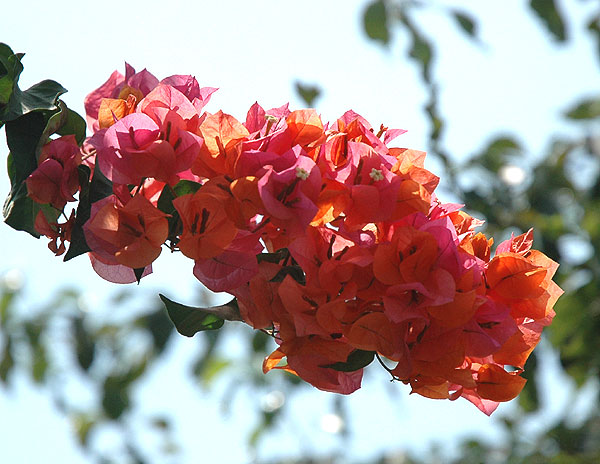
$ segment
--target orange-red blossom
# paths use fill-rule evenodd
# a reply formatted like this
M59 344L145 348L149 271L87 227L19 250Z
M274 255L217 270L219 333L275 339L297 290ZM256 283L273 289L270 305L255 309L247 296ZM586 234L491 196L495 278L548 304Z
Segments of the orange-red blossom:
M152 263L161 253L161 247L168 235L168 226L167 215L159 210L142 195L136 195L124 205L113 195L95 204L96 208L92 212L92 216L84 228L88 244L94 252L106 257L113 257L116 264L120 264L135 269L144 268Z

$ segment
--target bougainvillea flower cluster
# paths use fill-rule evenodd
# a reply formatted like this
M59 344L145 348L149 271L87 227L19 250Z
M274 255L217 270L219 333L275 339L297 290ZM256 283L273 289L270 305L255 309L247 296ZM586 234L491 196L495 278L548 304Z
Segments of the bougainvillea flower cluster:
M135 282L152 271L151 266L163 250L178 251L193 261L193 274L209 289L234 295L242 321L275 337L277 348L264 361L263 370L283 369L326 391L348 394L360 388L364 367L375 359L397 380L410 385L413 392L431 398L466 398L487 414L519 393L526 382L521 375L526 360L554 315L553 306L562 292L552 279L558 265L532 247L532 230L499 244L492 253L493 240L474 230L483 223L461 210L462 205L442 203L433 193L440 179L424 168L425 152L389 146L404 131L372 126L362 117L350 110L329 124L313 109L290 110L287 105L266 111L256 102L242 121L224 112L208 113L203 110L215 88L200 86L194 77L175 75L160 81L146 70L137 73L128 65L125 76L116 72L84 101L91 135L80 148L72 136L55 139L45 146L37 168L26 182L31 199L63 211L79 190L78 165L86 166L93 183L102 183L110 189L102 198L88 198L90 209L62 223L49 221L41 209L36 225L38 232L50 238L53 252L62 254L75 226L80 224L93 266L101 277L119 283ZM80 191L80 200L91 193Z

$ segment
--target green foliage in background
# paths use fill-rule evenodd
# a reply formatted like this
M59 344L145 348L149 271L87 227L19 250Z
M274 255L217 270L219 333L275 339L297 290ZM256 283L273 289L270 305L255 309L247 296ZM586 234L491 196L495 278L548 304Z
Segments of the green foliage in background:
M565 121L580 126L582 136L547 135L546 152L533 157L513 134L490 134L488 142L468 159L459 163L444 143L444 135L449 126L440 103L441 76L436 73L436 57L452 53L436 35L420 26L420 17L428 8L443 8L433 2L410 0L377 0L365 2L362 19L365 38L385 48L400 40L405 46L407 61L417 68L427 94L423 107L429 123L429 153L444 163L446 187L462 199L476 217L485 218L489 234L502 237L535 227L536 247L561 264L557 283L567 291L556 306L557 317L548 331L548 339L565 372L578 388L600 379L600 94L585 96L562 109ZM140 424L130 420L136 408L130 394L175 342L175 329L159 299L154 298L138 312L124 311L119 321L98 321L80 308L80 296L68 290L53 296L46 307L26 312L19 305L19 290L6 286L0 296L0 382L9 389L16 371L26 369L33 383L46 386L63 413L71 419L79 442L98 462L114 462L110 450L97 449L93 436L104 427L119 427L129 462L161 462L160 458L149 458L133 439ZM539 355L532 356L525 369L529 380L519 399L519 414L505 422L507 442L493 446L476 439L464 442L457 463L600 463L600 409L597 397L591 406L585 421L574 424L568 410L556 423L550 423L534 441L522 438L522 425L541 411L545 402L539 378ZM13 92L22 69L21 56L4 46L0 48L0 121L4 121L11 154L9 159L13 187L5 208L5 217L31 232L29 218L11 217L11 203L30 201L18 187L33 168L39 146L17 142L22 131L36 131L40 138L65 131L81 136L81 123L58 98L66 90L52 81L44 81L25 91ZM220 379L227 379L226 396L245 387L254 388L258 397L280 387L288 393L300 388L294 376L263 376L259 368L263 356L274 347L268 336L228 321L222 330L212 330L225 322L210 314L194 312L163 297L173 321L192 316L198 329L198 350L190 359L191 372L199 388L208 388ZM548 40L559 47L570 42L574 27L579 27L592 44L600 66L600 10L577 26L569 19L568 3L555 0L529 0L528 5L532 28L542 28ZM475 15L466 8L445 7L441 11L464 39L479 47L482 27ZM256 426L248 432L248 445L255 448L269 430L279 425L283 409L256 406ZM143 427L153 430L163 439L165 455L177 454L177 439L166 410L164 415L151 418ZM75 376L93 386L97 396L88 408L72 402L61 379ZM435 451L425 460L399 452L380 456L372 464L445 462ZM246 357L235 360L222 349L223 340L232 330L239 339ZM312 107L322 92L318 86L297 83L296 91ZM280 461L287 463L341 463L340 458L308 456L304 459ZM128 292L114 296L114 307L133 301ZM343 402L335 400L334 407L343 416ZM210 304L201 294L199 304L207 308ZM58 346L54 341L66 336L67 342ZM522 182L514 181L520 173L526 174ZM72 253L85 253L84 246Z

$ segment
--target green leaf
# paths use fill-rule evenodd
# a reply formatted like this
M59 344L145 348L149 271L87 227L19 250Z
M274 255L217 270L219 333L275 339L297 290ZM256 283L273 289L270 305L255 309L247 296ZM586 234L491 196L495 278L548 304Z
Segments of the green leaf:
M159 296L165 305L171 320L179 333L185 336L191 337L200 331L220 329L223 325L225 320L241 320L235 298L227 304L215 307L205 308L190 307L173 301L161 294Z
M488 146L476 157L471 162L471 164L478 164L493 173L497 173L506 163L508 158L515 155L519 155L522 153L522 149L519 143L513 139L507 136L500 136L490 142Z
M522 377L527 379L525 386L519 395L518 400L519 404L525 411L530 412L538 410L540 406L540 395L539 386L537 381L539 374L537 370L537 355L535 349L527 360L524 370Z
M557 41L562 42L566 41L566 36L565 23L557 7L555 0L530 0L529 5L530 7L542 22L547 29Z
M4 204L3 213L5 222L16 230L23 230L38 238L38 234L34 227L35 218L41 206L29 199L26 185L24 181L37 167L37 157L41 148L40 140L43 136L47 122L45 113L39 112L33 112L6 123L6 132L7 142L10 152L8 159L8 172L11 183L11 190Z
M159 210L169 215L168 219L169 231L168 238L172 243L176 243L178 240L178 236L181 232L181 220L178 213L173 204L173 200L178 197L188 194L192 194L196 192L201 188L201 184L193 181L185 180L181 180L173 187L166 185L163 189L157 203L157 206Z
M363 24L365 32L370 39L380 42L384 45L388 44L390 40L389 19L386 4L384 0L377 0L370 3L366 9L363 16Z
M257 255L257 259L259 263L265 261L263 262L268 262L277 264L286 259L290 256L289 252L287 248L283 248L271 253L261 253Z
M64 258L64 262L91 250L86 242L83 230L84 225L90 217L92 204L112 194L113 193L112 184L104 175L99 168L94 169L94 173L91 181L88 181L90 173L90 168L84 165L78 166L81 189L79 200L79 204L77 209L75 223L72 230L71 239L71 243Z
M596 46L597 57L600 61L600 14L595 17L591 19L587 26L588 31L595 36Z
M209 387L210 385L224 370L233 365L232 361L228 359L215 357L209 358L207 362L202 371L201 379L204 387Z
M181 180L172 188L178 197L182 196L186 194L192 194L197 192L201 188L201 184L197 182L192 181L188 180Z
M0 43L0 128L6 123L19 119L23 116L39 111L54 112L58 110L58 97L68 91L55 81L47 80L40 82L23 91L18 87L18 79L24 68L21 62L23 54L14 54L9 46Z
M155 352L160 353L164 350L173 332L173 325L162 307L154 311L144 315L137 319L135 325L144 329L151 335Z
M345 372L352 372L363 368L370 364L374 359L376 353L372 351L358 350L353 350L349 355L345 362L338 362L320 367L331 368L338 371Z
M90 183L89 178L91 171L89 167L85 165L78 166L79 183L81 187L79 198L79 204L76 211L75 220L71 233L71 242L63 260L67 261L73 258L91 251L84 236L83 226L87 221L91 215L90 190ZM99 169L94 170L99 172Z
M21 62L22 54L14 54L11 48L4 43L0 43L0 128L8 120L9 108L9 103L13 94L13 91L16 86L19 76L23 70Z
M111 375L106 378L103 386L102 405L103 410L107 417L113 420L117 420L130 406L130 400L128 388L128 383L124 377L120 375Z
M439 102L437 89L434 87L432 87L430 92L429 99L425 108L426 113L427 113L430 125L430 131L429 136L432 142L436 142L440 139L442 132L444 128L444 122L439 113ZM440 152L436 153L440 156L442 156Z
M3 209L4 222L14 229L27 232L36 238L40 236L34 227L35 219L41 207L28 197L26 184L22 183L17 187L12 189L6 199Z
M288 275L297 282L302 285L306 285L306 277L304 272L302 268L298 265L288 265L282 267L277 273L269 282L282 282Z
M103 386L103 392L102 405L104 413L112 420L116 420L127 410L131 408L130 397L130 389L132 384L145 373L148 366L148 360L144 357L141 361L137 361L127 366L127 370L120 369L105 378Z
M91 251L91 250L86 241L81 222L76 215L75 223L71 232L71 241L68 249L63 259L64 261L68 261L73 258L81 255Z
M474 20L471 16L465 13L460 11L455 10L451 12L451 13L458 26L462 29L462 31L466 34L471 38L475 39L477 34L477 25Z
M39 141L43 134L46 127L46 120L44 116L41 112L37 112L28 114L6 124L6 136L9 149L13 157L13 176L11 176L11 186L17 186L27 178L37 167L38 151Z
M197 192L201 188L201 184L188 180L181 180L173 187L165 185L158 200L157 206L159 210L167 214L175 215L176 210L172 203L175 198L188 194L192 194Z
M9 290L2 285L0 288L0 327L6 327L8 322L11 318L13 311L13 303L17 292L13 290Z
M79 315L72 318L71 329L72 335L74 339L76 355L79 366L85 371L89 370L95 358L95 354L96 348L95 343L90 333L85 329L83 318Z
M75 415L72 419L79 444L85 447L87 446L89 441L90 433L97 424L97 421L91 416L87 414L80 413Z
M423 79L427 82L431 82L431 62L433 55L432 47L428 41L421 35L413 31L412 36L412 43L409 52L409 56L421 62L422 73Z
M134 269L133 270L138 284L138 286L140 282L144 272L145 268L136 268Z
M306 85L296 81L295 86L296 91L308 107L312 107L315 100L320 96L321 92L320 88L315 85Z
M15 366L15 360L13 356L13 339L9 333L4 333L4 340L1 352L3 357L0 360L0 381L6 383L10 374Z
M400 17L401 23L405 26L410 37L411 43L408 49L408 56L420 62L422 80L427 84L432 85L431 72L431 66L433 55L433 48L431 44L420 31L407 14Z
M16 119L31 112L43 110L50 111L55 111L58 107L58 97L68 91L58 83L52 80L44 80L34 85L25 91L21 91L17 85L13 90L13 94L8 106L9 110L8 114L3 119L8 121Z
M82 145L86 137L86 123L84 119L76 112L69 108L67 108L67 115L66 120L57 132L61 136L73 134L75 137L79 145Z
M589 98L580 102L575 106L566 112L565 115L568 118L576 120L581 120L594 119L600 117L600 98Z
M172 202L176 198L175 193L172 187L168 184L164 186L164 187L159 197L157 204L157 208L164 213L172 215L176 211Z

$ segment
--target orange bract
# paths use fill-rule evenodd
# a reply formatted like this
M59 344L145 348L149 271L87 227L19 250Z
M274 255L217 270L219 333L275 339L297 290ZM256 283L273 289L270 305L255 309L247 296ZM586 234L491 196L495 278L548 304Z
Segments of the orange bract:
M228 216L224 205L232 197L228 190L228 183L219 178L215 178L204 185L195 193L184 195L175 199L173 203L181 218L183 227L178 246L182 253L193 260L212 258L222 253L233 240L237 234L237 228Z
M100 129L107 128L114 124L118 120L135 111L136 97L132 94L128 94L127 99L110 99L108 98L102 99L98 114L98 121Z
M516 397L521 392L527 380L519 376L517 371L510 373L496 365L487 364L480 367L477 373L477 391L482 398L488 399L494 401L503 402L508 401Z
M379 245L375 253L373 270L375 277L383 283L389 285L407 282L423 282L428 278L438 255L438 247L435 239L431 234L407 226L398 229L390 243L383 243Z
M294 111L287 116L286 123L292 139L292 145L298 144L304 146L317 141L323 134L323 124L318 114L312 109Z
M541 295L544 291L540 284L546 279L547 270L540 266L538 266L521 256L513 253L507 253L493 258L489 263L486 275L487 282L492 291L503 298L510 299L526 299L535 298Z
M114 256L119 264L135 269L147 267L160 255L161 247L168 235L168 228L167 215L160 211L141 195L136 195L125 205L121 207L117 201L108 202L90 219L88 231L114 247Z
M249 134L248 130L236 119L230 115L220 111L214 114L208 114L199 127L199 134L204 139L204 143L197 158L195 160L191 168L193 173L203 177L212 177L216 175L231 173L237 157L238 144L247 138Z

